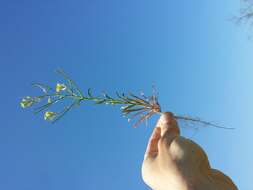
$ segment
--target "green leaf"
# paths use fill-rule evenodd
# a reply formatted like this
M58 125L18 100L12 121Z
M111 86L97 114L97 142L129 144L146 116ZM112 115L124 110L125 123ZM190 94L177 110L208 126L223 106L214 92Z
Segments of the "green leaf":
M104 99L100 100L97 100L95 104L102 104L106 102L106 100Z
M71 88L73 88L74 86L75 90L79 93L79 95L83 97L84 96L82 92L75 82L61 69L57 69L56 72L59 74L69 82Z
M66 107L65 108L61 114L52 121L52 123L54 123L63 117L66 113L70 111L73 106L77 104L76 103L75 100L70 106Z
M103 93L104 97L108 99L114 99L107 94L107 93Z
M43 92L47 94L48 92L48 91L52 90L52 88L44 84L40 83L32 83L31 85L34 87L40 88Z
M128 110L128 109L133 107L137 105L131 104L131 105L125 106L123 110Z
M53 100L53 101L42 106L35 108L34 109L34 113L36 114L49 108L51 105L56 103L63 99L65 97L61 97L61 98Z
M88 93L89 98L90 97L93 97L91 92L91 88L89 88L87 93Z

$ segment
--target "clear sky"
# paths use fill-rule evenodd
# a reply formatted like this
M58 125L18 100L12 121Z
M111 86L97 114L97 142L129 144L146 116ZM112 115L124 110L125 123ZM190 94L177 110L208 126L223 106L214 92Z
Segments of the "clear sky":
M53 71L58 68L63 68L79 85L84 90L91 87L98 93L105 90L112 94L117 90L138 92L142 90L148 95L151 91L151 87L154 82L160 94L160 102L164 111L171 111L178 114L188 114L229 127L235 127L236 131L200 127L197 133L192 129L183 128L183 134L200 144L207 152L212 166L219 169L229 175L241 190L253 190L252 178L253 156L252 142L253 124L253 77L252 52L253 42L250 38L250 30L245 26L239 26L230 21L230 18L237 14L240 6L240 0L190 0L186 1L116 0L57 0L31 1L9 0L0 2L0 57L1 105L0 148L1 152L0 165L0 189L11 190L80 190L87 189L91 190L106 189L110 190L149 189L142 181L140 169L147 141L157 118L151 119L148 127L144 126L134 129L121 115L119 109L108 106L100 106L84 105L74 110L56 124L52 125L44 121L42 115L34 116L30 110L23 110L18 106L22 96L39 93L30 87L30 82L43 82L54 86L56 82L63 82Z

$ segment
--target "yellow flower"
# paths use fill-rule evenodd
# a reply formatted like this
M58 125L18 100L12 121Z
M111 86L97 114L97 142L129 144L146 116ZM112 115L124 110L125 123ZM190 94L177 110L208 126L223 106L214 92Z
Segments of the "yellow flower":
M49 96L48 101L48 103L52 103L52 100Z
M57 113L49 111L47 111L46 113L45 111L44 118L46 120L52 120L56 117Z
M32 105L34 102L33 98L29 96L25 97L24 97L20 103L21 107L24 108L32 106Z
M66 90L66 88L67 88L65 84L63 84L57 83L56 88L56 92L58 92Z

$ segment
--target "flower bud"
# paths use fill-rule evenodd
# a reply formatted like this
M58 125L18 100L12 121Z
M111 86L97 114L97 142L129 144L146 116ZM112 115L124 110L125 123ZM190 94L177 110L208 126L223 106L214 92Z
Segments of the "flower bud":
M57 113L49 111L47 111L46 113L45 111L44 118L46 120L52 120L56 117Z
M34 99L32 97L28 96L27 96L25 97L24 97L20 103L21 107L24 108L32 106L33 102L34 104Z
M56 88L56 92L58 92L66 90L66 88L67 88L65 84L63 84L57 83Z

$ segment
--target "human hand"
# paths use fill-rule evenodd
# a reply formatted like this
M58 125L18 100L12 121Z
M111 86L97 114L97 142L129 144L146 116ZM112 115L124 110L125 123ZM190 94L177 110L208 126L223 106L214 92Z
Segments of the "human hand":
M237 187L233 183L231 179L219 171L211 168L207 156L201 147L192 141L181 136L176 120L173 117L172 113L167 112L162 114L150 138L144 158L142 166L142 176L145 183L154 190L237 190Z

